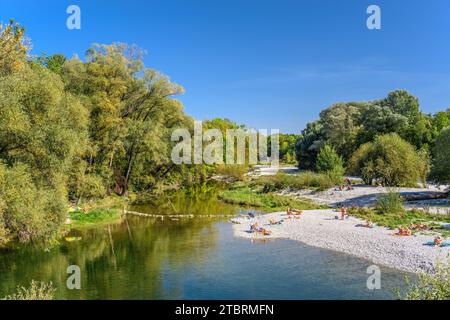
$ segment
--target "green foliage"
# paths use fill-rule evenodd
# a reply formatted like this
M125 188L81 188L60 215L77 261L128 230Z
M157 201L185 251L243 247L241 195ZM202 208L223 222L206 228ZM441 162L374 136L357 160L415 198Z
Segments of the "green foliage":
M306 170L311 170L315 169L315 166L317 155L323 145L325 145L325 139L323 136L322 124L318 121L312 123L308 123L306 128L302 131L302 135L298 140L296 144L296 156L298 163L299 169Z
M76 97L64 91L64 86L60 78L55 74L38 65L30 66L25 65L14 72L0 77L0 158L3 162L0 170L3 177L0 193L0 200L3 204L2 225L8 235L8 240L19 240L23 242L47 241L56 236L64 220L67 200L66 178L74 159L82 154L87 140L86 129L89 115Z
M448 127L441 132L436 141L435 152L435 158L433 164L433 168L430 175L432 179L438 182L445 183L450 183L450 127Z
M301 137L299 135L291 134L280 134L278 135L279 143L279 153L280 161L287 164L292 164L296 162L296 150L295 152L297 140ZM268 142L269 144L269 151L270 149L270 138Z
M29 287L18 286L16 292L16 293L7 296L2 300L53 300L56 290L51 282L47 283L43 282L39 282L32 280Z
M349 158L356 148L356 140L361 128L359 121L361 110L363 103L340 103L331 106L320 113L320 121L322 124L322 130L326 143L335 149L342 158L347 159Z
M216 166L216 170L215 171L217 174L226 176L234 178L236 180L240 180L240 181L244 180L245 176L248 172L249 168L247 165L240 165L236 164L234 165L220 165Z
M92 210L85 213L81 211L76 211L71 213L70 216L73 222L77 226L84 226L97 225L100 223L109 223L122 220L121 219L120 209L106 209L98 208L93 210Z
M258 192L252 190L246 187L240 188L222 191L219 195L219 199L231 204L260 208L266 212L285 211L289 207L301 210L319 209L324 207L316 204L309 200L303 199L294 199L290 197Z
M327 144L334 148L338 155L347 163L356 150L366 143L374 142L377 136L395 133L419 150L423 150L432 153L436 137L449 121L449 112L440 112L433 117L420 112L418 99L403 89L392 92L384 99L367 102L338 103L331 106L321 112L319 120L308 124L296 145L296 153L300 169L315 169L318 152L323 146Z
M446 263L438 262L433 273L427 273L423 272L419 274L419 280L413 283L406 277L406 282L408 286L407 291L403 294L398 290L397 294L399 299L406 300L450 300L450 260Z
M433 119L433 125L435 129L438 133L442 131L445 128L450 125L450 108L445 112L440 112L436 113Z
M67 60L67 59L64 55L60 54L57 54L49 56L43 55L41 57L37 58L37 62L44 66L51 71L59 75L62 75L64 65Z
M262 187L263 192L271 192L281 190L287 188L298 189L296 190L306 189L325 190L332 187L341 182L341 178L329 174L317 173L307 171L297 174L293 175L289 175L280 173L275 176L264 176L253 182L257 185Z
M450 223L450 217L440 214L432 214L417 210L388 211L381 213L374 209L362 207L354 207L349 209L349 214L364 220L373 222L380 226L387 227L391 229L395 229L401 227L410 227L411 224L427 224L433 231L446 235L446 228L441 223Z
M334 149L328 145L325 145L320 151L318 155L316 164L316 168L318 172L325 173L339 177L342 177L345 171L343 166L343 162L342 158L338 155Z
M379 214L400 213L404 212L403 203L403 201L399 193L392 190L389 190L389 192L385 194L380 194L377 199L376 206L375 204L375 209Z
M8 75L21 69L25 65L26 61L25 59L30 48L29 44L25 37L25 29L12 20L6 25L0 24L0 76Z
M387 106L395 113L402 115L406 117L412 121L416 120L420 113L419 107L419 103L418 99L409 93L405 90L397 90L388 94L388 96L384 99L383 104Z
M352 157L349 163L349 170L350 172L361 176L365 183L370 184L375 180L380 180L385 186L416 186L419 179L423 176L427 165L423 163L426 159L413 149L415 148L395 134L388 134L377 137L373 143L368 143L360 147Z

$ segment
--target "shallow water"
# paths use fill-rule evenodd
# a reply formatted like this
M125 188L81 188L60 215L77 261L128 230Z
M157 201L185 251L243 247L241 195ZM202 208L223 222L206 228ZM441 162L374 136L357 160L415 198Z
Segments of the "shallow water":
M173 220L167 219L130 218L119 224L84 230L72 230L72 235L82 237L81 241L65 242L48 252L28 247L18 251L0 253L0 297L12 293L17 285L27 285L33 279L41 281L52 281L57 289L56 296L60 299L388 299L395 298L394 289L404 286L404 273L381 267L381 290L368 290L366 284L368 275L366 271L371 262L347 255L304 245L299 242L288 240L277 240L253 243L248 240L233 237L232 226L224 220L202 218ZM68 265L78 265L81 270L81 290L70 290L66 288L67 270ZM194 211L224 213L236 212L236 208L216 203L205 203ZM152 206L139 206L140 211L161 213ZM175 204L177 212L182 209Z

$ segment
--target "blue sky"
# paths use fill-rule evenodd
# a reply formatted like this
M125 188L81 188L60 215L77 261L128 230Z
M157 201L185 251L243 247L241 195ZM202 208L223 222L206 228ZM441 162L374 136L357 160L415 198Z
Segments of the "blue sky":
M172 80L185 87L186 93L181 97L187 112L198 119L226 117L255 128L276 128L287 133L299 133L309 121L316 119L320 111L334 102L381 99L394 89L406 89L420 98L422 111L430 113L450 107L450 0L413 1L409 0L370 1L360 0L151 0L116 1L112 0L43 0L0 0L0 20L5 22L12 18L24 25L33 43L33 53L62 53L68 56L75 54L81 56L92 43L124 42L138 45L148 51L145 64L170 76ZM380 5L382 12L382 30L366 29L366 9L371 4ZM66 27L66 8L73 4L79 5L82 13L82 29L69 31Z

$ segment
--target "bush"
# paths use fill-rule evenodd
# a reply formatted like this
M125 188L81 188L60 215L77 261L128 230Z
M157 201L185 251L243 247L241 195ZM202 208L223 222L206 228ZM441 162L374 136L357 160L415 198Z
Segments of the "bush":
M353 207L349 209L349 214L366 221L370 221L380 226L386 227L393 229L400 227L410 227L411 224L425 223L431 230L444 236L448 235L448 231L445 227L445 224L450 223L450 216L439 214L430 214L420 210L410 210L398 212L391 212L381 213L374 209L362 207Z
M332 187L337 184L341 183L341 178L329 174L321 173L315 173L310 171L306 171L301 173L293 175L289 175L280 173L274 176L268 176L259 178L255 183L263 187L263 192L271 192L281 190L287 188L291 188L300 190L303 189L307 189L324 190Z
M85 213L81 211L76 211L71 213L70 216L74 223L79 226L85 226L97 224L102 223L110 223L120 221L121 217L120 210L116 209L107 209L97 208Z
M403 201L401 198L400 194L394 191L390 191L386 194L380 194L377 199L376 206L375 204L375 209L378 213L382 214L393 213L399 213L404 211L403 205Z
M414 147L400 137L396 134L387 134L377 137L374 142L362 145L353 155L349 163L350 172L354 174L360 175L366 184L372 184L373 180L378 180L387 186L411 186L416 187L418 181L424 174L427 169L423 162L425 161L424 157L415 151Z
M225 165L217 165L216 168L216 172L218 175L222 175L234 178L235 179L240 181L244 179L246 173L248 173L249 167L246 165L241 165L237 164L233 165L229 165L223 164Z
M294 199L290 197L256 192L246 188L239 188L231 190L225 190L219 194L219 199L227 203L245 206L256 207L267 212L285 211L289 207L301 210L318 209L328 207L317 205L310 200L302 199Z
M9 232L7 228L6 227L3 215L3 211L2 213L0 208L0 248L4 246L8 243L9 239L8 234L9 236Z
M408 286L407 291L403 296L398 289L397 292L399 299L408 300L450 300L450 260L445 266L442 262L437 264L434 274L424 273L425 272L420 273L417 283L413 284L410 283L409 279L406 279Z
M28 288L24 287L17 287L17 291L13 294L5 297L4 300L54 300L54 294L56 290L53 286L52 282L47 283L43 282L39 282L32 280L30 285Z
M65 194L61 188L49 189L35 184L27 166L23 165L17 165L11 168L5 166L0 164L0 198L0 245L4 245L11 240L18 240L24 243L34 241L45 241L53 239L57 234L58 228L62 223L66 209L66 203Z
M343 176L344 172L343 160L330 145L325 145L320 151L317 158L316 164L316 168L318 172L330 174L336 176Z

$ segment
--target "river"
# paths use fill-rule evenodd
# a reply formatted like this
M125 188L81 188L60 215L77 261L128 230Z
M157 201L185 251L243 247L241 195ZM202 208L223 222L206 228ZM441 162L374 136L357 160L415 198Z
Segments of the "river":
M133 217L129 217L121 223L94 228L70 231L72 236L81 237L79 241L69 242L62 240L61 244L48 251L31 247L0 253L0 297L12 293L18 285L28 285L32 279L40 281L52 281L57 290L55 298L62 299L390 299L395 298L394 289L403 287L405 273L381 267L381 290L370 290L366 287L368 261L344 254L312 247L291 240L276 240L264 242L254 242L234 237L231 224L222 218L189 218L177 220ZM216 202L187 203L183 200L169 204L176 211L219 213L239 213L242 209ZM66 288L67 268L71 265L78 265L81 271L81 290L70 290ZM142 205L132 208L149 213L162 213L161 207L152 205Z

